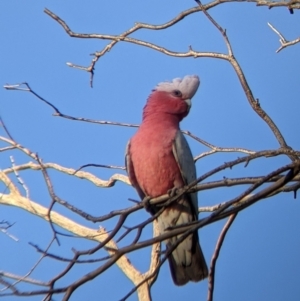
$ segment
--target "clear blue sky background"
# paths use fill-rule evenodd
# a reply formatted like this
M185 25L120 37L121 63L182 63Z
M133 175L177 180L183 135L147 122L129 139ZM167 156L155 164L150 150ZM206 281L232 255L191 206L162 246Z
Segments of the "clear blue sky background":
M89 73L66 67L66 61L87 66L93 57L89 55L107 45L107 41L70 38L58 24L43 12L45 6L61 17L75 32L88 33L120 34L138 21L161 24L176 16L181 11L195 6L194 1L94 1L0 1L0 85L28 82L35 91L68 115L104 120L140 124L142 109L151 90L158 82L197 73L201 79L201 86L193 100L193 107L188 117L182 123L182 127L213 144L224 147L241 147L257 150L277 148L278 144L268 127L251 109L232 68L227 62L208 58L172 58L149 49L126 43L120 43L101 59L96 66L93 90L89 85ZM217 266L215 300L252 300L295 301L300 298L300 279L299 198L294 200L291 192L262 201L239 214L224 243ZM226 29L236 56L244 71L254 95L280 128L289 145L299 150L299 97L300 93L299 76L299 45L274 53L279 46L278 36L266 25L269 21L290 40L299 36L299 11L291 16L286 8L270 9L247 3L221 4L209 12ZM52 116L53 110L28 93L8 91L2 88L0 92L0 113L12 135L17 141L39 155L46 162L54 162L73 169L88 163L124 165L124 148L136 129L76 122ZM52 236L50 226L42 220L19 209L1 206L0 219L16 223L9 232L20 239L18 243L0 232L0 269L21 275L28 272L40 255L27 243L32 241L45 249ZM134 189L120 182L110 189L95 188L91 183L51 171L50 175L56 192L60 197L91 214L100 216L114 209L124 208L131 205L127 198L138 198ZM134 37L153 42L175 51L187 51L189 44L197 51L227 52L222 37L201 13L195 13L167 31L138 31ZM116 266L76 291L70 300L119 300L133 287L130 282ZM168 266L164 265L153 288L153 300L206 300L207 281L180 287L173 286ZM256 163L221 173L209 180L251 175L263 175L289 162L286 158L262 159ZM28 171L20 173L30 190L32 200L47 206L51 203L42 177L38 171ZM201 244L209 264L219 232L224 224L223 220L200 230ZM240 187L203 192L199 193L200 205L207 206L228 200L244 189ZM220 154L199 160L197 167L199 175L242 154ZM64 238L60 247L54 246L51 252L72 257L71 248L85 249L95 244L78 239ZM47 280L60 271L65 265L46 259L33 274L33 278ZM146 271L149 261L149 249L129 254L130 261L142 271ZM59 282L59 286L69 284L97 266L78 266L70 276ZM56 205L56 210L87 226L98 227ZM116 171L89 167L99 178L106 179ZM126 225L134 225L149 216L144 212L139 212L130 218ZM193 154L197 155L208 149L189 139ZM18 165L28 162L28 158L18 152L10 152ZM1 153L0 168L10 167L9 153ZM150 237L152 231L149 226L142 238ZM103 223L108 230L113 228L114 222ZM42 300L37 296L29 300ZM12 301L18 298L3 298ZM57 295L53 300L61 300ZM129 300L137 300L136 295Z

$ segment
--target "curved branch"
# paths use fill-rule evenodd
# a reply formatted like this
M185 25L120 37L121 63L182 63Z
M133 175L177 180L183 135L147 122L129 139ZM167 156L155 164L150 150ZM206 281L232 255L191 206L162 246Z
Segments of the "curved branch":
M190 57L199 58L201 57L216 58L228 61L233 67L236 73L244 91L249 103L253 109L268 125L274 134L281 147L288 148L288 146L283 136L277 126L264 110L261 107L258 101L254 97L242 70L234 56L230 42L224 29L205 11L212 6L203 6L200 1L196 0L199 5L199 10L202 10L213 24L221 33L226 43L229 53L228 55L219 53L205 52L200 52L194 51L190 46L190 50L186 52L175 52L154 44L136 39L127 37L130 33L144 27L133 28L118 36L112 35L90 34L82 34L74 33L64 21L48 9L44 11L60 24L71 37L82 38L88 38L107 39L115 42L123 41L150 48L170 56L181 57ZM155 26L148 26L147 29L164 29L178 22L176 18L170 22L165 24L169 25ZM91 72L94 68L94 64L93 64L85 70ZM185 13L187 15L198 10L194 10ZM295 160L297 158L290 156L291 160ZM102 53L97 55L99 56L104 54ZM218 2L219 5L222 2Z
M117 181L123 182L124 183L130 185L130 182L127 176L122 174L115 174L111 176L108 180L103 180L97 177L91 173L82 171L77 171L76 173L76 169L71 168L67 168L55 163L43 163L43 167L47 169L53 169L58 171L78 178L87 180L94 184L95 186L104 188L108 188L114 186ZM24 164L2 170L2 172L7 173L11 173L15 170L19 171L24 170L30 169L35 170L40 170L42 169L40 165L32 162L31 162Z

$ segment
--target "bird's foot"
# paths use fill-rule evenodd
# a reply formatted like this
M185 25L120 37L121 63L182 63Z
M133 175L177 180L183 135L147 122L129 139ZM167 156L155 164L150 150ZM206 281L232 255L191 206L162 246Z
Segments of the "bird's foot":
M175 196L178 192L178 188L174 187L173 188L168 190L167 193L170 197L171 197Z

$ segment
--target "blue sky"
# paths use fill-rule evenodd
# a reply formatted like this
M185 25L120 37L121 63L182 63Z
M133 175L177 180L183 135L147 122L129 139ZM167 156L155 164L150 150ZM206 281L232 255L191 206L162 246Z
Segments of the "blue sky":
M52 103L64 113L72 116L137 124L141 122L142 109L152 88L159 82L196 73L201 79L201 85L193 100L193 106L189 115L182 123L182 128L215 145L225 147L241 147L253 150L277 149L279 145L269 128L250 107L233 70L228 62L207 58L176 58L167 56L150 49L127 43L120 43L98 61L96 66L93 89L89 85L89 73L67 67L66 62L87 66L92 58L91 53L102 50L108 41L70 38L58 24L43 12L46 7L62 18L74 32L87 33L120 34L138 22L157 24L165 23L182 11L195 6L195 1L116 1L104 4L99 1L42 1L30 2L0 1L0 67L0 85L28 82L33 90ZM222 249L217 265L215 300L291 300L298 300L300 293L299 272L300 268L299 211L299 199L295 200L290 192L262 201L239 214L231 228ZM298 10L291 16L286 8L270 9L249 3L225 3L209 10L213 17L226 29L234 51L255 97L259 99L262 107L275 122L291 147L299 151L299 95L299 45L274 53L280 45L278 36L268 27L267 22L272 23L289 41L299 36ZM63 166L73 168L89 163L124 165L124 154L126 143L137 129L85 123L52 116L53 110L29 93L4 90L0 91L0 113L14 139L38 154L46 162L55 162ZM32 242L45 249L52 236L50 226L44 221L17 208L1 206L0 219L16 223L9 231L20 240L16 242L0 232L0 269L17 274L26 274L40 256L27 242ZM55 192L62 198L91 214L100 216L112 210L132 206L127 198L138 198L134 189L120 182L110 189L95 188L90 182L73 178L50 170ZM220 34L201 13L194 13L166 31L141 30L132 35L137 38L152 42L175 51L187 51L190 44L194 50L226 53L226 47ZM70 300L120 300L132 287L131 282L115 267L77 290ZM205 300L207 292L207 281L180 287L173 285L168 266L164 265L152 290L154 300ZM258 159L247 167L238 167L219 173L208 180L214 180L229 177L264 175L289 162L286 157ZM28 170L20 173L30 190L31 199L48 207L51 201L41 174L36 171ZM199 192L200 206L207 206L226 201L240 193L244 187L228 188ZM225 220L201 229L200 234L202 249L209 264L220 231ZM243 154L220 153L197 161L197 171L200 175ZM72 256L71 248L85 249L94 246L94 243L78 239L62 238L62 246L53 245L52 253ZM46 259L34 273L33 278L47 280L64 268L63 264ZM8 168L11 164L9 156L13 154L16 165L26 163L30 159L17 151L1 153L0 168ZM144 273L149 262L149 249L128 255L133 264ZM66 285L98 266L79 266L58 285ZM98 227L56 205L54 209L88 227ZM86 168L102 179L107 179L114 173L125 172L95 168ZM139 223L149 215L145 212L138 212L129 219L127 226ZM194 156L208 150L202 145L188 138ZM113 228L114 221L101 224L109 230ZM144 240L152 234L150 226L144 233ZM41 300L40 296L30 300ZM135 295L129 300L137 300ZM7 297L8 301L17 297ZM60 300L60 295L53 300Z

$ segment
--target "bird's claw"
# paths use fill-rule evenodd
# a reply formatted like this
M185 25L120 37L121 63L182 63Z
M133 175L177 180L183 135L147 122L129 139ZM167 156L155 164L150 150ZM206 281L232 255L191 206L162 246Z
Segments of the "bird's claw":
M167 193L170 197L171 197L175 196L178 192L178 188L174 187L173 188L168 190Z

